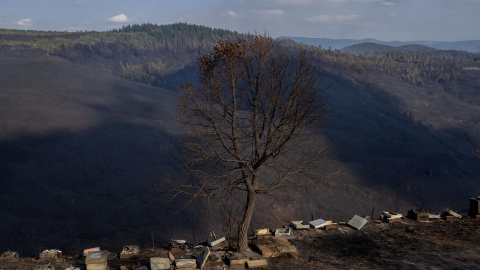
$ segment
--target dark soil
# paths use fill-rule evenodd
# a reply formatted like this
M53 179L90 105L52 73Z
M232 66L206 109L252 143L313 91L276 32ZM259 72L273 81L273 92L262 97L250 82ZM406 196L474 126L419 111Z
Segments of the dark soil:
M272 269L408 269L480 269L480 222L467 220L442 222L420 223L404 219L403 223L388 224L370 224L359 232L342 225L339 230L315 232L307 231L299 233L299 237L291 242L297 247L300 255L298 259L288 258L276 258L269 261Z
M290 241L299 250L299 258L294 258L287 256L268 259L269 269L425 269L480 269L480 221L467 219L457 221L444 221L424 223L403 219L402 223L389 224L383 223L379 224L369 223L362 230L357 231L347 226L342 226L337 230L328 231L311 229L302 231L293 231L296 238ZM84 258L79 256L61 258L59 262L51 263L30 258L21 258L15 262L0 262L0 269L20 269L24 270L37 269L49 269L48 265L58 270L63 270L75 265L80 266L84 263ZM134 269L143 265L149 265L149 258L158 256L165 257L166 253L164 248L154 250L142 250L140 256L132 259L122 260L117 257L109 259L109 266L111 270L125 266L129 269ZM195 258L201 252L197 250L176 254L176 258ZM237 266L233 269L243 269ZM210 269L224 269L219 267ZM225 264L226 269L231 269Z

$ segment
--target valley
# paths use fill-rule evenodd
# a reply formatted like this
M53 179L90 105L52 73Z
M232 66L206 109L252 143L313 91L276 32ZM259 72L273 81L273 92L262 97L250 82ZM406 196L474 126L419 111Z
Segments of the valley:
M223 227L218 217L222 206L195 201L183 209L184 198L169 202L162 199L166 188L165 181L184 177L181 169L183 152L180 143L184 132L175 120L178 112L176 105L177 87L184 82L196 82L196 58L199 52L207 52L218 38L235 38L239 33L182 24L164 28L152 25L128 27L112 32L54 33L0 30L0 161L0 251L13 249L29 256L47 248L63 248L66 254L77 254L87 246L117 247L129 242L147 245L153 236L158 243L167 243L171 237L192 239L192 227L199 236L213 230L220 231ZM360 56L283 41L297 48L307 49L314 55L321 77L323 94L332 108L318 138L334 142L334 159L321 169L325 172L340 172L325 180L321 190L281 190L276 197L266 196L259 199L252 224L254 228L283 224L291 220L317 218L343 220L354 214L364 215L387 210L402 212L423 206L433 212L448 207L462 213L468 209L468 198L480 194L480 158L474 154L463 134L480 131L480 80L476 69L480 66L475 54L436 51L417 56L414 50L383 58Z

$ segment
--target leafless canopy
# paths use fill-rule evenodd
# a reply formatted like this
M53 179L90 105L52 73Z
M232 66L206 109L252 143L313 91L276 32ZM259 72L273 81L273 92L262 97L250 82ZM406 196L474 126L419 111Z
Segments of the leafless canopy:
M199 57L199 71L200 87L195 87L190 84L182 85L179 95L180 120L188 132L184 145L186 149L187 167L190 174L189 182L176 185L173 189L173 195L186 194L193 198L200 197L209 198L223 192L235 190L246 192L247 202L243 221L247 230L257 194L265 194L278 188L290 185L304 185L314 183L319 177L318 173L311 169L324 157L320 141L309 140L316 132L328 109L322 98L318 85L320 76L314 69L308 53L301 51L292 51L288 48L277 44L269 37L256 35L245 39L230 41L219 41L210 53Z

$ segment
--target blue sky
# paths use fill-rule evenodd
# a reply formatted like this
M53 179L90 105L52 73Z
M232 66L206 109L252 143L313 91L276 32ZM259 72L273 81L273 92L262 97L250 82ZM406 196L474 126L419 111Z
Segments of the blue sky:
M105 0L101 1L85 0L0 0L0 28L68 31L91 30L102 31L120 27L127 24L143 23L169 24L177 22L184 22L244 32L266 32L273 37L286 36L337 38L374 38L387 41L429 40L446 41L480 39L480 0Z

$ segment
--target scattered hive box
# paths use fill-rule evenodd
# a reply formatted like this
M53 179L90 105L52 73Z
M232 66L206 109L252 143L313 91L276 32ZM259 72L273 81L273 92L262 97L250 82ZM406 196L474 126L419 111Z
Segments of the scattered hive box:
M208 247L206 247L199 257L198 257L196 261L198 269L203 269L204 266L210 254L210 251Z
M262 228L264 229L259 229L254 231L254 234L257 239L267 238L272 236L272 234L268 228Z
M318 229L323 227L328 224L328 222L322 219L318 219L316 220L310 221L309 223L313 228Z
M386 221L388 223L401 223L402 219L400 218L387 218Z
M450 215L446 215L442 217L444 218L443 219L447 221L454 221L458 220L458 218L454 216Z
M231 266L240 265L245 265L245 263L249 260L247 256L244 254L240 252L235 252L233 253L227 253L226 256L229 262L230 267Z
M403 216L402 214L385 211L383 211L381 216L380 219L385 222L390 223L400 223Z
M420 222L426 222L430 221L429 216L429 214L427 213L420 213L419 215L418 213L417 220Z
M88 253L86 257L85 262L87 270L107 270L108 268L107 263L108 251L106 250L101 250L103 251L92 252Z
M260 235L269 234L270 232L271 231L267 228L262 228L264 229L258 229L254 231L254 235Z
M462 216L455 212L451 210L446 210L441 214L442 218L448 221L452 221L457 220L462 218Z
M0 256L0 261L5 262L14 262L18 261L19 257L19 254L16 252L8 251L4 251Z
M127 245L126 247L125 245L120 255L120 259L128 259L139 255L140 250L138 245Z
M459 219L463 218L461 217L463 216L451 210L448 210L448 214L449 214Z
M430 221L429 216L429 214L426 209L422 208L420 209L412 209L408 211L407 217L411 219L416 220L420 222L426 222Z
M396 213L385 211L382 212L383 216L385 216L387 218L393 218L391 219L402 218L403 216L403 215L399 213Z
M357 230L359 230L363 228L368 222L367 220L357 215L356 215L346 224Z
M289 228L280 228L275 230L275 235L276 237L289 236L291 235L291 229Z
M45 250L41 253L39 255L39 259L44 261L53 262L57 262L59 258L63 257L62 256L62 252L56 249L52 249L50 250Z
M208 239L208 243L212 249L213 250L219 250L228 247L228 243L226 242L226 238L224 237L221 238L217 240L214 240L211 238Z
M268 266L268 264L266 260L264 259L260 260L252 260L247 262L247 265L249 269L267 268Z
M169 258L153 257L151 258L150 259L150 266L151 270L169 270L171 267L170 260Z
M196 270L197 268L196 260L194 259L177 259L175 262L176 269L192 270Z
M253 251L247 251L243 252L232 252L226 253L226 256L229 262L230 267L231 266L240 265L245 265L246 262L250 260L258 260L263 259L261 255Z
M92 248L86 249L83 251L83 256L86 257L88 253L92 252L96 252L100 251L100 247L96 247Z
M326 224L324 227L324 228L326 231L338 229L339 228L339 224L335 223L329 223L331 224Z
M290 226L297 230L305 229L309 229L310 227L310 225L308 224L303 224L303 220L298 220L300 221L291 221L291 222Z
M287 239L278 237L269 238L258 240L256 240L255 245L258 249L263 257L269 258L270 257L277 257L281 255L286 254L290 255L294 257L298 257L298 252L296 248L289 243Z

